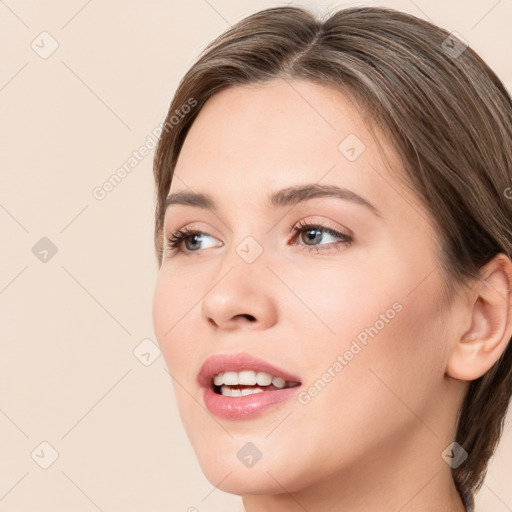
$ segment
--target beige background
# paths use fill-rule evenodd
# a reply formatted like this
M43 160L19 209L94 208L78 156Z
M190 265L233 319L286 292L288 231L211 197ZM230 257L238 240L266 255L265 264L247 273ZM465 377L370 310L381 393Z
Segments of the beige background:
M205 512L236 510L241 498L222 493L205 479L183 429L175 402L171 379L155 347L151 316L151 301L157 270L152 244L153 214L152 151L101 201L92 193L129 159L162 120L178 81L207 43L239 18L264 7L291 2L219 0L164 1L78 0L68 1L0 0L0 95L2 148L0 202L1 247L0 256L0 511L26 512L41 511L193 511ZM391 6L428 19L450 30L459 32L511 88L512 0L450 1L402 0L367 4ZM477 504L478 512L511 512L512 429L510 419ZM297 2L321 12L342 2Z

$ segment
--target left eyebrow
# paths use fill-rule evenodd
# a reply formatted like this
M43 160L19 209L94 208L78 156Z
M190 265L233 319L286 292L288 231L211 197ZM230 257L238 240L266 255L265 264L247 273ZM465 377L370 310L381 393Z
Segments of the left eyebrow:
M290 187L274 192L268 196L266 205L270 208L278 208L295 205L319 197L334 197L342 200L349 201L367 208L375 215L381 217L381 212L365 198L348 189L340 187L336 185L321 185L317 183L313 183L292 187ZM208 194L184 191L170 194L165 201L164 210L165 212L170 206L183 205L207 209L217 212L217 205L212 196Z

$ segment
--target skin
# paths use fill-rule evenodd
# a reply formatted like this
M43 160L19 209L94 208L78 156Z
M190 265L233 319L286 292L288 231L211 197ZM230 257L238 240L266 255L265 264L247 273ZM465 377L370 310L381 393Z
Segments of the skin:
M205 104L190 129L177 162L170 192L191 191L212 194L219 211L179 205L168 208L164 226L166 236L187 226L207 234L195 244L181 245L182 252L165 251L154 294L153 317L155 332L173 381L181 418L206 478L221 490L242 496L246 512L340 511L363 512L374 510L389 512L465 511L447 464L440 455L454 439L457 411L471 381L484 374L504 351L512 333L510 298L512 263L501 254L483 269L486 282L476 281L455 298L450 308L443 300L441 267L436 263L436 227L412 190L406 189L388 169L371 134L352 101L334 88L300 80L275 80L264 85L235 86L216 94ZM241 421L216 419L205 410L196 376L205 359L213 354L247 352L301 377L301 391L309 389L366 328L373 325L396 302L402 307L327 385L305 405L294 398L254 418ZM276 190L310 182L339 185L361 195L378 209L380 216L358 203L322 196L291 207L267 208L266 195ZM353 236L350 246L322 230L311 243L321 250L309 252L307 229L298 235L291 230L301 221L319 224ZM355 134L367 147L355 161L349 161L337 147L348 134ZM252 236L264 251L252 264L243 260L235 249L248 236ZM235 455L246 442L253 442L264 455L251 469L244 466ZM389 162L401 169L391 146L381 137Z

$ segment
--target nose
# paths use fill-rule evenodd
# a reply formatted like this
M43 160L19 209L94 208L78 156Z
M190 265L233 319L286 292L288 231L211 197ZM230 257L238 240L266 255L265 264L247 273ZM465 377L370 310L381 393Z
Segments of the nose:
M274 294L276 289L271 282L273 275L266 266L262 257L251 263L246 263L235 252L233 257L227 257L219 271L202 300L201 309L202 316L210 325L215 330L221 329L229 331L239 328L245 328L253 330L267 329L276 323L278 315L276 298Z

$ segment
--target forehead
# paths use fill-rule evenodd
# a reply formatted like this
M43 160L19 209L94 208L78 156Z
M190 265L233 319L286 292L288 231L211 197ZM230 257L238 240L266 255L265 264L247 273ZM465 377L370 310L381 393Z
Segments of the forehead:
M369 139L369 133L357 109L350 100L331 87L300 80L275 80L269 83L243 85L228 88L216 94L206 102L192 126L186 140L180 157L201 157L207 152L221 158L253 160L254 164L271 159L286 160L291 162L317 160L320 152L329 160L337 159L340 155L338 146L344 137L351 134L362 140ZM195 143L192 155L187 154L187 146L199 141L201 146L200 151Z
M370 120L365 121L353 100L331 86L318 84L303 80L275 80L265 84L254 84L230 87L212 96L203 107L189 130L178 159L170 192L185 190L223 192L241 201L258 197L266 201L269 191L303 183L336 184L366 197L382 211L397 199L396 190L401 186L387 169L374 137L369 129ZM381 137L380 142L393 165L398 166L392 147ZM401 194L410 194L404 189Z

